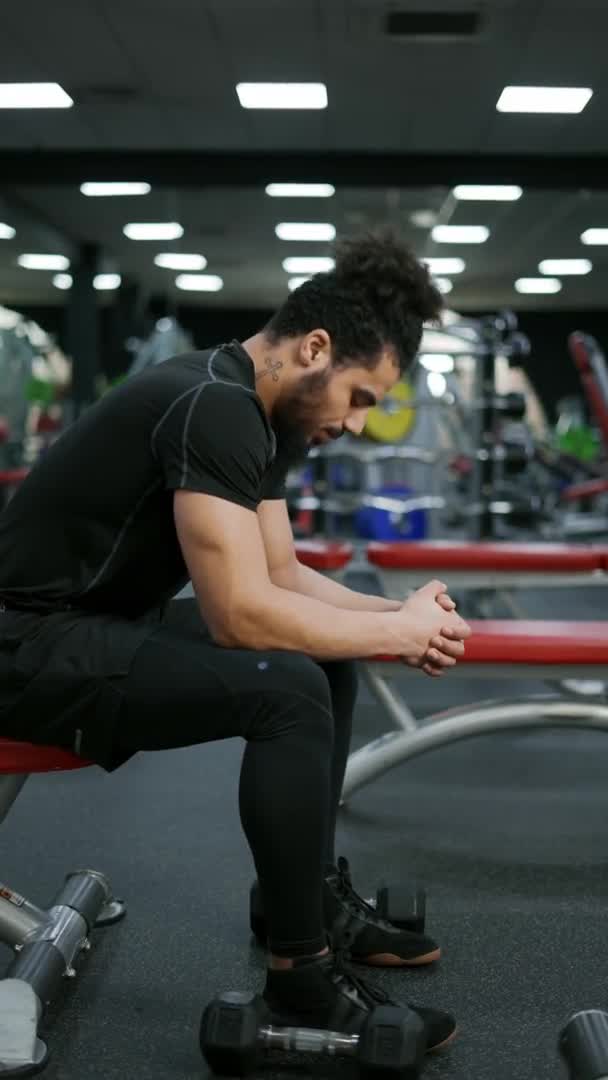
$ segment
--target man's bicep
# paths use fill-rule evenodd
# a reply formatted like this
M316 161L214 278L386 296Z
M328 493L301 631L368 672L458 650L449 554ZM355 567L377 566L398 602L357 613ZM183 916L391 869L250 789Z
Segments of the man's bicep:
M232 502L210 495L189 491L177 491L174 496L174 515L178 539L203 616L215 640L222 644L230 644L233 637L233 628L240 612L252 606L257 592L262 592L270 583L264 545L256 513Z
M298 563L295 550L292 526L289 517L286 500L270 499L260 503L257 513L266 556L270 580L276 584L283 584L296 572Z

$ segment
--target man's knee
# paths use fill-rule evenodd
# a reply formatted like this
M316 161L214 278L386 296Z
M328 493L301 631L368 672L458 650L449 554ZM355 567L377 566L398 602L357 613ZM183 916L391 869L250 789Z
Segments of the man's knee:
M265 653L256 663L260 674L259 691L260 695L259 706L248 736L255 737L274 735L303 726L329 739L333 739L333 720L330 682L324 670L313 660L303 654L286 652Z
M268 664L274 667L273 685L279 682L282 690L285 694L309 700L311 704L319 705L327 711L331 711L331 689L329 680L327 675L321 666L309 657L301 653L285 651L273 653L268 656Z

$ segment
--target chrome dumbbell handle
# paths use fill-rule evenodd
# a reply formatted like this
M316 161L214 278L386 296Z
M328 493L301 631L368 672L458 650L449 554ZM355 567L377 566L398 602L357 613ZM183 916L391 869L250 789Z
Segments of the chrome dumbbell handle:
M360 1037L356 1034L348 1035L326 1030L291 1027L276 1027L265 1025L259 1028L258 1037L261 1046L278 1050L320 1053L325 1053L331 1055L356 1055Z

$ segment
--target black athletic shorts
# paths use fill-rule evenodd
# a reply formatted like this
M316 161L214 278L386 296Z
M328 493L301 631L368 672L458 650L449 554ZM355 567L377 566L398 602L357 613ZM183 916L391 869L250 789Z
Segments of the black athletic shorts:
M66 611L43 616L34 613L0 609L0 736L36 743L64 747L98 763L108 771L116 769L132 756L115 752L115 738L122 702L121 685L128 674L139 646L158 628L162 612L139 620L129 620L115 616Z

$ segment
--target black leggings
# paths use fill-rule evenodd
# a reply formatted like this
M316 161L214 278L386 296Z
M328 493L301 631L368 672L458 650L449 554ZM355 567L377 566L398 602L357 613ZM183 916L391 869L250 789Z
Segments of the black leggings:
M336 821L350 741L357 682L355 663L348 661L318 663L302 654L284 651L233 650L213 645L195 600L178 600L170 604L162 624L140 647L123 688L124 704L118 729L120 749L131 752L169 749L237 736L248 740L241 767L239 798L241 822L253 856L268 919L270 951L281 956L305 955L320 951L327 944L323 929L323 878L328 863L333 863Z

